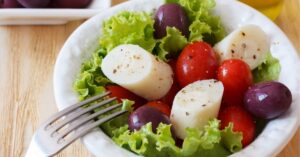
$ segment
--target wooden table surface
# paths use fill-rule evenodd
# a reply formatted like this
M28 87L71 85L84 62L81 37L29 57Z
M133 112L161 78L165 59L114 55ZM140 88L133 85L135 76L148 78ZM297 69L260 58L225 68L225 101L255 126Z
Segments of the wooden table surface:
M24 156L34 131L42 121L57 111L54 99L52 79L53 75L53 69L56 58L60 49L68 37L83 21L75 21L65 25L55 26L1 26L0 31L0 113L0 157L15 157ZM276 22L283 30L291 40L300 53L300 0L286 0L282 13ZM300 157L300 128L293 138L285 148L277 157ZM57 157L91 157L92 155L78 141L57 155ZM114 0L113 5L123 1L121 0Z

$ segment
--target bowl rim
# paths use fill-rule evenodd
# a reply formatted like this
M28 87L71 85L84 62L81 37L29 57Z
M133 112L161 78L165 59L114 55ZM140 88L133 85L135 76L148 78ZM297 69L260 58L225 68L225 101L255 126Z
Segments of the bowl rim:
M229 18L232 16L238 16L234 19L230 19L233 24L229 24L225 27L230 30L231 30L244 24L254 23L263 24L264 31L268 33L272 33L270 38L274 38L275 42L271 40L271 51L274 56L280 59L280 62L283 67L279 81L280 80L292 90L293 96L293 101L292 108L284 115L277 119L270 122L259 136L255 140L255 141L241 151L230 156L248 156L250 157L254 155L259 156L274 156L280 152L292 137L295 133L299 125L299 117L296 112L300 112L300 107L296 107L300 102L300 89L300 85L296 84L300 81L300 74L296 73L300 70L300 61L297 52L283 32L269 19L254 9L244 4L234 0L216 0L217 4L216 8L214 12L223 18ZM75 96L71 94L63 94L69 89L62 89L61 85L65 83L62 76L67 76L64 72L68 71L69 66L61 68L67 64L64 62L73 57L80 57L81 61L89 56L83 56L84 53L92 53L88 51L94 48L88 48L83 46L75 49L69 47L73 44L79 43L80 38L82 38L83 32L89 33L95 27L101 28L101 21L122 10L142 10L149 11L163 3L163 0L154 0L150 2L147 0L137 0L135 1L129 1L116 6L109 9L105 12L97 15L83 23L67 40L58 56L55 66L54 73L54 90L56 102L60 110L73 102L77 101ZM96 156L108 156L109 152L106 150L111 150L115 151L112 156L136 156L114 144L111 139L106 136L100 129L95 129L90 133L81 138L85 146ZM242 15L228 15L225 9L221 9L225 6L229 8L239 9ZM289 55L284 55L278 51L283 48L286 49ZM273 147L264 148L265 144L273 144ZM95 38L85 42L85 44L96 40ZM103 141L100 143L94 142L98 139ZM293 70L287 70L286 67L289 68L293 67ZM81 52L75 51L82 48ZM242 16L246 16L239 19L237 17ZM99 152L99 147L105 148L100 150ZM289 78L285 77L289 73ZM95 147L95 143L100 145ZM79 65L78 64L74 64L75 67ZM274 137L279 134L281 136ZM102 152L103 149L106 153Z

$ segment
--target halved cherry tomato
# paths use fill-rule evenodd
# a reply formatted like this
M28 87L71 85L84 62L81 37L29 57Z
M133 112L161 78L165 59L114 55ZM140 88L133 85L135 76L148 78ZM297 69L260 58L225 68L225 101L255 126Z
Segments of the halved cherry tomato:
M173 79L173 83L170 90L168 92L164 97L159 100L170 106L171 108L173 103L174 98L179 90L181 89L178 83L176 76L174 74ZM172 69L175 74L176 64L177 60L171 60L169 63L169 64L172 68Z
M127 99L135 102L134 106L133 104L134 109L135 109L141 106L147 102L146 100L140 97L126 89L120 86L116 85L108 85L107 87L106 85L106 89L111 92L110 96L113 97L117 97L119 102L121 102L121 99Z
M218 62L217 57L215 53L210 45L204 42L194 42L194 43L187 45L181 53L178 59L176 67L176 73L178 80L179 84L183 87L189 84L199 80L209 79L216 78L216 72L218 68Z
M153 107L160 111L169 117L170 115L171 110L169 106L166 104L160 101L153 101L149 102L145 105Z
M251 70L248 64L241 60L236 59L232 59L230 60L225 60L221 65L218 70L218 80L219 80L223 83L224 87L223 104L228 105L238 105L243 103L243 98L245 93L249 87L253 84L253 80Z
M256 128L254 121L252 117L245 109L240 106L227 106L221 110L219 114L219 118L221 121L221 129L223 129L228 126L230 122L233 123L233 131L237 132L241 132L243 134L243 138L242 142L243 146L244 147L251 143L254 139L255 135L255 126Z

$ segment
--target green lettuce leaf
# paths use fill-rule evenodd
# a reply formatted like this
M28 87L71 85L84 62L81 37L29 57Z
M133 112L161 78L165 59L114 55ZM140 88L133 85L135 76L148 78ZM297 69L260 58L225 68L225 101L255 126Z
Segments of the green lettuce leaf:
M255 69L254 69L252 73L253 73L254 82L258 83L259 82L275 80L278 80L280 74L281 68L281 66L278 59L274 58L271 54L272 53L268 53L264 62Z
M166 61L171 58L177 58L180 52L186 45L188 43L187 40L182 34L179 30L174 27L167 27L167 35L163 38L161 40L159 44L158 56L161 60Z
M153 149L153 153L156 150L155 147L151 147L153 146L153 143L150 143L151 136L155 135L154 134L152 131L152 126L150 123L142 127L140 131L138 131L130 132L128 129L128 125L126 131L125 129L121 127L118 131L114 131L114 135L112 138L115 142L117 144L121 146L138 154L146 154L147 150L149 153L149 149ZM121 131L124 131L122 134Z
M105 90L104 86L110 83L111 83L111 81L105 77L105 76L102 72L100 66L102 62L103 57L104 59L103 53L107 53L102 49L98 49L95 53L92 54L92 58L83 63L81 67L81 71L79 75L75 81L73 87L74 89L78 94L80 102L88 97L103 93Z
M129 113L126 113L113 119L100 125L100 127L104 133L105 133L110 137L112 137L114 132L114 131L118 130L122 127L128 123L128 121Z
M201 20L197 20L195 21L191 24L189 28L190 32L189 41L202 41L204 37L204 34L210 34L212 30L211 29L211 28L207 23L203 22L199 21Z
M184 140L182 148L182 155L190 157L191 156L199 156L199 154L205 154L205 156L211 156L211 153L217 153L218 155L216 156L224 156L223 151L221 151L222 153L217 152L213 152L216 150L214 148L220 143L221 137L221 133L219 129L219 121L215 119L216 120L209 121L208 125L204 126L204 131L200 131L196 129L187 128L187 136ZM225 155L229 155L228 151L225 150Z
M232 132L232 126L229 126L223 130L219 129L220 122L217 119L212 120L205 126L203 131L196 129L187 128L187 136L184 140L182 148L176 147L175 141L172 136L171 129L171 125L161 124L157 127L156 133L153 132L151 123L146 124L138 131L134 131L132 132L128 130L128 126L121 127L113 132L114 136L112 138L116 144L137 154L142 155L146 157L162 157L160 156L169 157L217 157L224 157L229 155L233 152L240 150L239 147L235 147L236 145L241 147L241 142L242 138L241 134ZM227 149L227 145L229 149L234 146L234 150ZM232 142L228 139L233 138Z
M176 3L182 6L187 14L188 17L191 22L190 28L189 26L190 34L189 40L190 42L197 41L201 41L203 40L213 45L217 42L224 38L226 34L225 30L222 25L220 18L218 16L214 16L211 12L211 11L215 6L216 5L214 0L166 0L167 3Z
M242 138L243 138L242 133L238 132L234 132L233 129L233 125L234 124L230 123L229 124L225 129L221 131L222 140L221 140L223 144L230 152L234 153L240 151L242 148L242 142L241 144Z
M124 111L128 111L129 113L133 112L134 109L133 106L135 102L127 99L122 99L122 110Z
M132 12L124 11L112 17L103 23L102 35L100 41L100 46L104 48L108 52L115 47L122 44L135 44L140 46L149 52L152 52L156 44L156 41L153 36L154 28L153 29L154 21L151 15L143 12Z

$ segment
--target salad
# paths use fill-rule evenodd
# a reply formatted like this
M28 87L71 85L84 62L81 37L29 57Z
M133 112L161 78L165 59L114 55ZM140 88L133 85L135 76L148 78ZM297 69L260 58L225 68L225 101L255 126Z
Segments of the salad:
M82 64L81 72L73 85L81 100L107 91L111 91L111 96L119 98L115 103L123 102L123 109L130 111L126 114L105 123L100 126L105 133L118 145L134 153L144 156L178 156L182 157L203 156L227 156L240 150L252 142L267 122L283 114L290 107L292 99L290 90L284 85L276 81L280 72L280 65L278 60L271 55L267 36L259 26L251 25L243 26L229 33L225 32L219 17L212 15L211 10L215 5L214 0L167 0L166 3L151 13L126 11L118 13L104 22L98 48L91 59Z

